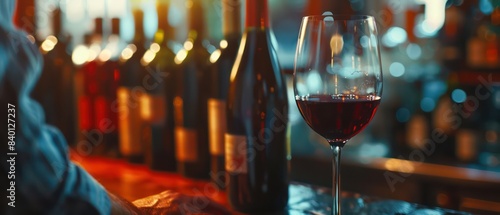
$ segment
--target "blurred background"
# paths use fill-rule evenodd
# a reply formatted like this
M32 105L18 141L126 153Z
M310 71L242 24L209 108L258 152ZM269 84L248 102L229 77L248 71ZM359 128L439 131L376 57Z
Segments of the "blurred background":
M269 0L271 19L279 60L288 83L290 107L291 172L293 180L330 187L331 171L329 144L309 128L303 120L294 102L291 78L295 48L301 17L330 11L334 14L368 14L374 16L378 26L384 77L384 89L381 105L375 117L368 127L348 143L343 151L343 189L381 197L398 199L430 205L481 213L500 213L500 0L494 0L316 0ZM158 27L158 17L155 0L18 0L17 25L25 29L40 46L42 51L50 51L54 46L52 35L57 31L64 36L66 44L65 51L72 63L71 67L74 71L88 60L87 46L89 35L100 34L104 39L115 33L122 45L132 42L135 30L132 9L137 8L144 10L144 29L146 37L153 38ZM221 0L208 0L204 2L205 11L207 48L211 53L220 48L219 42L223 37L221 29ZM175 53L181 50L188 35L185 0L171 0L167 21L176 31L171 46ZM61 29L53 24L54 12L59 7L62 15ZM65 132L70 144L78 135L78 129ZM118 32L112 33L112 18L120 18ZM48 95L49 91L42 88L36 93L40 97ZM76 110L67 115L79 115ZM97 27L102 24L102 33ZM95 18L103 18L99 23Z

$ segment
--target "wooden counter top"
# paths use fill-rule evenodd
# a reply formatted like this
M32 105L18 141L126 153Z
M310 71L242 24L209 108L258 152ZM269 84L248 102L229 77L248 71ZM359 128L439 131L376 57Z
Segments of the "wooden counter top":
M166 190L171 190L188 195L202 195L210 198L228 208L230 208L226 198L225 192L218 190L214 184L208 181L187 179L175 173L156 172L149 169L143 165L130 164L123 160L98 157L82 157L72 154L72 160L76 163L84 168L92 175L107 189L111 192L131 201L162 192ZM430 209L424 206L397 200L387 200L370 197L354 193L343 192L343 212L364 213L370 214L376 211L385 211L389 213L397 212L398 213L407 214L421 210L429 210L439 212L446 212L446 214L468 214L447 210L434 208ZM329 207L332 200L329 189L323 188L297 183L292 183L289 192L290 197L287 212L283 214L328 214L330 209ZM239 214L233 211L234 214Z

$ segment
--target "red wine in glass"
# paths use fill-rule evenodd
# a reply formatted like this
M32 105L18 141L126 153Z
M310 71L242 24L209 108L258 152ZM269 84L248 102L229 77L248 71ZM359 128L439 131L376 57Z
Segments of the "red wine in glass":
M311 95L313 96L301 97L297 97L296 102L303 117L309 126L316 132L332 142L342 143L351 138L364 129L376 113L376 111L380 102L380 97L376 96L337 95Z

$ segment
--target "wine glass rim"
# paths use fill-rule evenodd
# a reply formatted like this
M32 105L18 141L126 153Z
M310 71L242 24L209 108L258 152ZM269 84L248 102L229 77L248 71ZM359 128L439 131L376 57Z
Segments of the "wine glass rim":
M303 20L322 20L327 17L332 17L333 19L333 21L354 21L369 20L373 20L373 16L369 15L356 15L338 14L334 15L330 14L325 14L323 15L313 15L305 16L304 15Z

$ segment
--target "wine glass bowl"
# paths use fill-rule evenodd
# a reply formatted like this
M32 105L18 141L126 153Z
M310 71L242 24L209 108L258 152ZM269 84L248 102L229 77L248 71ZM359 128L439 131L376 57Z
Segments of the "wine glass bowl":
M298 40L295 58L294 75L294 90L296 103L304 119L313 130L322 136L329 142L334 156L333 163L334 167L333 176L333 195L335 200L332 207L332 214L340 214L340 194L339 166L341 149L348 140L363 130L374 116L381 99L382 91L382 73L376 25L372 16L329 15L307 16L302 19Z

